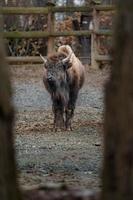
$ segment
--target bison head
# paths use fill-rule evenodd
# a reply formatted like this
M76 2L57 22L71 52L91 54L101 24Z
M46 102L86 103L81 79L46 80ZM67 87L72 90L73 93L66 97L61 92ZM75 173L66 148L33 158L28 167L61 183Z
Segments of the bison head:
M58 53L53 54L55 55L49 56L46 60L45 58L41 56L44 62L44 67L45 71L44 76L44 83L47 90L49 91L53 98L59 98L64 99L64 102L68 97L68 90L69 92L68 83L67 71L71 66L70 59L70 55L66 57L65 58L64 54Z

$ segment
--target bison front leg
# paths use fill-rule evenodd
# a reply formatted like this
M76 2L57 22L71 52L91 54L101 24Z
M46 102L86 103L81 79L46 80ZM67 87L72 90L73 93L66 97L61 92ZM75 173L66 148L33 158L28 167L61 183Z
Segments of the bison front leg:
M62 106L57 104L57 103L54 102L53 106L54 120L54 131L56 131L64 129L64 118L63 113L64 115L64 110Z
M74 115L74 112L77 98L78 94L78 91L74 90L73 90L70 92L68 105L66 109L66 115L65 126L66 130L72 130L72 119Z
M74 113L74 109L70 108L67 108L66 111L66 117L65 126L66 130L72 130L72 120Z

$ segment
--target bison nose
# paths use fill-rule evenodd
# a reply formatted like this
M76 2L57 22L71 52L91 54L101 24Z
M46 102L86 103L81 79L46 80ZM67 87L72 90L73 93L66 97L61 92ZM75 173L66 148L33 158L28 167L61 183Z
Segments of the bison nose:
M52 74L51 76L50 74L47 78L48 82L52 82L53 80Z

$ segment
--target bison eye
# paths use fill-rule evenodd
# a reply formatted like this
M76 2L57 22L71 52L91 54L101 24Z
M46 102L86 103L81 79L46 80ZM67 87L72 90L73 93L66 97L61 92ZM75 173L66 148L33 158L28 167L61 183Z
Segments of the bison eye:
M68 60L67 62L63 63L62 62L64 69L65 70L69 69L72 65L72 62L71 64Z

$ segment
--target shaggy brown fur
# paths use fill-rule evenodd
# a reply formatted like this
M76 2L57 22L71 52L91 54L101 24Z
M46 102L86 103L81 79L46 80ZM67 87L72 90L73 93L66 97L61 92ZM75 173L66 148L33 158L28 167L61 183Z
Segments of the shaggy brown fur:
M58 52L52 55L48 56L47 60L45 64L44 75L43 79L45 87L51 95L52 101L53 101L54 123L55 129L59 128L64 127L67 129L72 129L71 125L71 121L73 117L74 113L75 106L78 95L79 89L83 86L85 75L84 67L80 61L75 55L70 46L66 45L62 45L64 46L59 47ZM71 58L66 61L66 59L63 63L63 59L68 56L69 54Z
M85 69L80 60L77 58L69 45L63 45L59 47L58 52L59 53L61 53L67 56L70 54L71 54L70 62L72 63L72 67L68 69L68 72L71 82L76 81L77 81L77 87L80 89L83 85L85 78Z
M72 65L67 71L67 72L69 79L69 100L68 105L66 111L66 120L65 124L66 128L68 128L72 129L71 125L71 121L74 115L74 113L76 102L78 95L79 90L83 85L85 78L85 69L84 67L78 58L77 58L69 45L62 45L64 46L60 46L58 50L58 53L64 53L66 56L71 55L70 61Z

